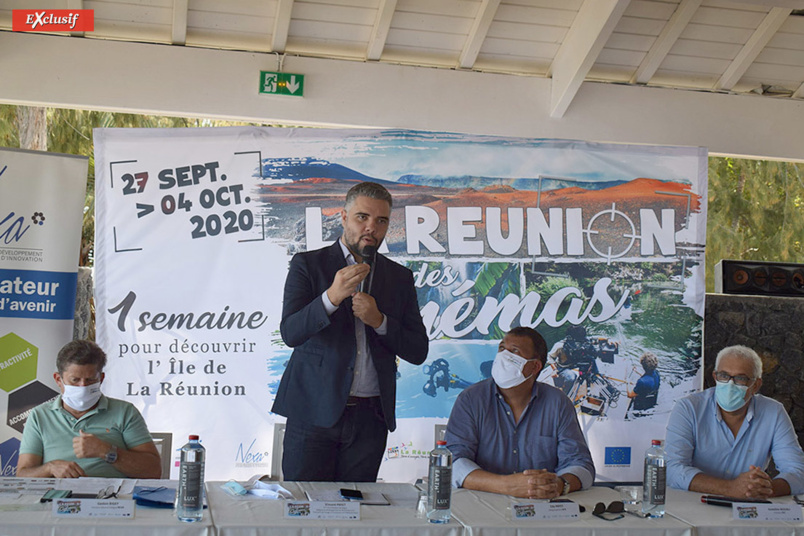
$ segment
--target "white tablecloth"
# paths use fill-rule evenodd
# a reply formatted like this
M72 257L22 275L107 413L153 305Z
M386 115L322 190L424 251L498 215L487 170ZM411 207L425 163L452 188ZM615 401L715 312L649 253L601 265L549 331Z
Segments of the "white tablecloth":
M322 489L357 488L365 492L383 492L393 500L390 506L361 505L361 521L343 521L283 519L284 501L250 497L232 497L221 489L222 482L207 482L209 509L205 510L203 522L184 523L177 520L173 509L156 509L137 506L134 519L56 518L51 513L51 504L38 504L38 496L3 497L0 503L0 536L43 536L56 534L67 536L90 536L111 534L118 536L233 536L266 534L281 536L405 536L412 534L427 536L486 536L531 535L538 531L539 536L613 536L617 535L694 536L804 536L804 523L744 521L734 521L730 508L707 505L700 502L701 493L668 490L667 513L663 519L644 519L629 515L615 521L605 521L590 514L597 502L609 503L620 498L616 491L602 486L570 494L568 498L587 508L578 521L512 520L509 511L511 497L458 489L453 494L451 523L444 525L431 524L415 515L416 489L409 484L373 483L348 484L338 483L281 483L299 500L307 500L305 491ZM176 481L129 481L123 487L120 498L129 498L134 484L176 487ZM74 479L56 482L56 489L71 489ZM792 497L773 498L773 502L793 504ZM23 509L13 511L14 503Z
M697 536L731 536L804 535L804 524L742 520L734 520L731 507L714 506L702 503L700 497L704 494L672 489L668 489L667 498L667 511L674 517L696 527ZM794 504L791 496L771 499L775 503L783 503Z
M130 536L156 535L173 536L214 536L215 532L207 509L201 522L185 523L178 520L173 509L160 509L136 506L134 519L112 518L75 518L69 519L53 517L51 503L38 503L38 496L20 496L15 499L9 496L0 501L3 506L0 510L0 536L43 536L56 534L60 536L92 536L99 535ZM132 490L133 484L176 487L177 482L154 480L129 481L122 488ZM75 479L58 480L55 489L72 489ZM121 493L118 498L131 499L130 490L128 494ZM15 511L7 511L15 506L25 509Z
M464 532L463 526L455 520L443 525L431 524L425 519L416 518L415 505L418 493L413 485L390 483L314 483L282 482L283 486L299 500L307 500L304 490L356 488L364 492L383 492L389 497L407 497L401 501L394 501L388 506L361 505L361 517L359 521L284 519L284 501L244 497L232 497L221 489L222 482L207 482L207 489L209 502L213 520L219 536L239 536L264 534L274 536L343 536L347 535L364 536L374 535L391 536L408 536L412 534L431 536L462 536Z
M667 515L660 519L641 518L627 514L622 519L607 521L591 515L596 503L601 502L607 505L612 502L620 499L620 494L612 489L603 487L594 487L589 490L570 494L566 497L587 508L578 521L556 520L512 520L509 511L509 506L512 500L509 496L466 490L457 490L453 493L452 513L466 528L467 536L488 536L533 535L536 530L539 536L563 536L638 535L693 536L693 530L690 525ZM523 499L512 499L519 502Z

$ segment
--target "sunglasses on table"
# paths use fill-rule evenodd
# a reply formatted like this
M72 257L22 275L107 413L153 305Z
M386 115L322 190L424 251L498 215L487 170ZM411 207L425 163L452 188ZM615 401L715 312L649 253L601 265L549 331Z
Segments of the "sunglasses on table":
M622 501L613 501L607 506L602 502L597 503L594 508L592 514L597 517L608 521L612 521L620 519L624 517L625 508ZM614 514L614 516L609 515L607 514Z

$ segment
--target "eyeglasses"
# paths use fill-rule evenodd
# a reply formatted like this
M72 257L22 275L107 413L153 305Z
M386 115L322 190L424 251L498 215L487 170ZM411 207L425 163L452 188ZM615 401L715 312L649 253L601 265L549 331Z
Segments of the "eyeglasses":
M613 501L606 507L605 503L600 502L596 504L592 512L594 516L608 521L612 521L623 518L625 510L623 502L619 501ZM606 513L615 514L615 517L606 517Z
M117 494L120 488L116 488L111 485L106 488L99 491L96 497L98 499L102 499L117 498Z
M722 371L715 371L714 375L717 382L726 383L733 379L735 384L742 386L747 386L751 384L755 379L744 375L738 375L732 376Z

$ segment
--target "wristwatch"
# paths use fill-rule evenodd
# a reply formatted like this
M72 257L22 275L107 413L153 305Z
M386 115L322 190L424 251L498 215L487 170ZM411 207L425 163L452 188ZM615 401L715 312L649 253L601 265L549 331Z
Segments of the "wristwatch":
M113 464L117 461L118 457L118 447L113 444L110 449L106 454L104 458L106 463Z
M560 476L557 477L563 482L563 486L562 490L560 494L561 496L566 495L570 492L570 488L571 488L570 482L566 479Z

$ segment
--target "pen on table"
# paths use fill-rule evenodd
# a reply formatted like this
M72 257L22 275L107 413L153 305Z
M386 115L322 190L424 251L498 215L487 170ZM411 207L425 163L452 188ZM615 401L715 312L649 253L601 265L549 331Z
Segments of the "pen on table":
M721 506L725 506L729 507L732 506L732 500L726 499L722 497L718 497L706 495L701 495L701 502L707 504Z

